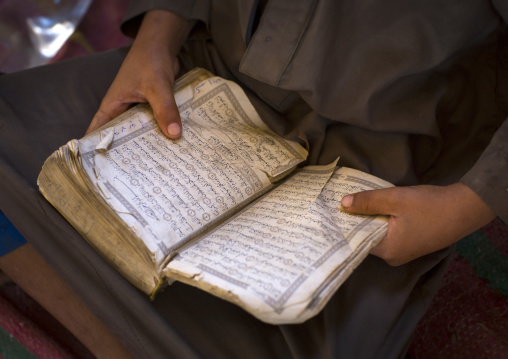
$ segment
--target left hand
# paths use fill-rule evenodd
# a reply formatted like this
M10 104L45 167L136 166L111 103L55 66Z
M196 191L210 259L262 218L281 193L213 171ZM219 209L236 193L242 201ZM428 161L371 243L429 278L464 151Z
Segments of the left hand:
M495 214L475 192L462 183L456 183L448 186L436 186L424 185L409 187L397 187L360 192L344 197L341 203L343 208L350 213L373 215L389 215L388 230L387 234L377 246L370 253L381 258L391 265L395 266L404 264L419 257L444 248L456 242L462 238L487 224L495 218Z
M181 121L179 111L173 94L173 83L179 71L179 65L177 55L191 28L192 23L171 12L163 10L152 10L145 14L141 25L134 41L118 73L105 96L86 133L90 133L124 112L134 104L148 102L151 106L154 116L161 130L168 138L177 139L181 136Z

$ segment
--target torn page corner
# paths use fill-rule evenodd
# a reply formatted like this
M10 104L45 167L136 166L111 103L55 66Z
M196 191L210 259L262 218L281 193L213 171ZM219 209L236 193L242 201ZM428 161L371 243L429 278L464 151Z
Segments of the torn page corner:
M101 131L101 136L102 138L100 142L97 145L95 149L96 151L103 152L107 150L112 142L113 142L114 136L114 130L110 130L103 138L103 134Z

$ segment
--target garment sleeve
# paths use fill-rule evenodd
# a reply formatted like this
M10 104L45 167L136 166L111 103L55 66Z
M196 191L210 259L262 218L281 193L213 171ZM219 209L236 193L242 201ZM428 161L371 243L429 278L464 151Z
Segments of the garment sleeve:
M496 132L489 145L471 170L466 173L460 181L467 185L477 193L489 206L504 223L508 225L508 120L507 118ZM504 0L492 0L492 4L502 19L508 24L508 1ZM508 101L507 97L504 101Z
M497 131L486 149L471 170L462 177L461 182L465 184L475 191L489 206L504 223L508 225L508 119L506 119L502 125Z
M495 8L503 20L508 24L508 2L505 0L492 0L492 3Z
M147 11L159 9L173 12L188 20L197 20L209 24L210 5L209 0L130 0L129 4L121 25L122 32L128 36L134 37L136 34L143 16Z

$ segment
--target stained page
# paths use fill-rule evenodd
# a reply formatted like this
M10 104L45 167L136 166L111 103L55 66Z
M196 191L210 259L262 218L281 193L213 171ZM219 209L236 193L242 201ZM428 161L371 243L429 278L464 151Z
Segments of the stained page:
M387 221L385 217L358 216L347 214L340 209L340 200L347 194L364 190L392 186L386 182L356 170L342 168L332 173L335 166L319 167L306 167L223 225L180 253L168 265L165 273L169 276L204 289L241 306L262 320L271 323L286 323L301 322L316 314L324 305L330 296L367 254L370 248L380 240L386 231Z
M176 248L227 217L238 207L246 204L271 187L274 179L289 172L306 158L307 153L300 145L285 140L271 132L263 123L245 95L237 85L217 77L213 77L184 88L177 92L176 98L182 118L183 134L181 139L173 141L166 138L160 130L148 105L137 106L113 125L79 141L79 148L83 165L93 185L103 199L137 235L152 256L155 264L159 267L168 255Z

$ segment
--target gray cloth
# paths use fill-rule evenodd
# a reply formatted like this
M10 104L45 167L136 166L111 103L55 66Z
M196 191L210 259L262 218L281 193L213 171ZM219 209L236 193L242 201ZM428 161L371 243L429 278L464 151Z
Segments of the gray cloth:
M189 286L174 283L152 301L129 284L101 258L37 191L36 178L44 161L55 149L68 140L82 135L122 61L125 51L121 50L90 56L0 77L0 207L27 239L97 315L125 344L138 358L293 358L394 358L402 356L408 346L413 329L427 308L445 269L451 248L427 256L400 267L390 267L378 258L368 257L318 316L301 325L274 326L262 323L235 306Z
M459 179L471 169L506 115L498 53L504 25L488 1L467 1L455 6L453 1L386 1L382 2L344 1L269 1L255 33L251 17L256 1L132 1L123 29L134 34L141 13L151 8L169 8L190 19L201 20L181 54L183 67L202 66L242 84L264 119L281 134L297 138L302 132L311 146L311 163L326 163L340 153L343 163L372 173L398 184L413 184L419 181L445 183ZM395 358L403 356L415 327L436 291L451 251L450 247L394 269L375 257L368 257L346 282L318 316L300 325L274 326L261 323L237 307L186 285L171 285L152 302L118 275L38 193L35 180L45 159L68 140L82 136L123 59L126 50L116 50L0 77L0 209L96 314L111 328L137 357L268 358L272 357L323 358ZM499 193L500 204L488 202L505 220L506 202ZM506 173L506 167L494 167L489 151L485 151L487 169ZM506 178L489 179L488 193L493 193ZM502 130L495 148L507 149ZM252 60L262 55L258 65Z
M255 32L251 25L257 0L196 0L192 1L154 0L149 2L132 0L122 28L128 33L134 34L142 13L153 8L163 8L204 23L210 34L216 51L211 61L217 73L241 83L264 101L256 104L260 112L275 111L283 116L270 116L273 120L269 125L285 136L297 137L302 131L310 142L310 163L328 163L340 155L340 164L364 170L398 185L424 183L449 184L460 180L477 192L502 220L508 223L508 124L505 120L508 115L508 38L504 19L508 19L507 1L471 0L458 2L454 0L389 0L385 1L333 0L326 1L296 0L270 0L266 6Z

